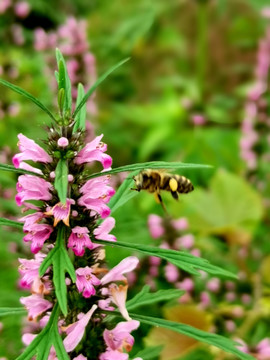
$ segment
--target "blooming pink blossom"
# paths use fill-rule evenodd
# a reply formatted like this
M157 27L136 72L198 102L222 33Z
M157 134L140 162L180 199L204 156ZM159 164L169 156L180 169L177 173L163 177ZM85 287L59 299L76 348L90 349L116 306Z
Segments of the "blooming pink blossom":
M117 306L122 316L128 321L132 320L130 317L126 308L126 304L127 292L128 287L126 284L125 286L121 285L117 286L116 284L112 284L109 286L109 290L111 297L112 302Z
M30 165L22 161L19 166L19 168L29 171L35 172L36 173L40 175L42 175L43 174L41 170Z
M76 256L83 256L85 251L85 246L89 249L93 249L94 245L91 241L88 235L89 231L86 227L82 227L76 226L77 227L73 228L70 236L68 240L68 248L72 248L73 251Z
M45 215L41 212L36 212L32 214L30 214L28 215L18 219L19 221L24 222L24 230L27 231L29 226L33 226L32 225L39 222L44 216Z
M45 215L54 216L54 222L53 226L55 227L61 220L67 226L69 226L69 221L71 206L75 204L75 201L72 199L66 199L66 204L62 204L61 202L58 203L49 210L50 211L45 212Z
M216 278L213 278L208 281L206 286L208 290L214 293L216 293L220 290L221 282L220 284L220 279Z
M107 145L103 143L100 142L103 136L103 134L102 134L89 143L79 152L74 161L77 164L90 163L88 162L98 161L102 163L104 169L106 169L110 168L112 164L112 160L110 156L104 153L107 149Z
M188 292L191 292L194 288L194 283L192 279L190 278L185 278L184 280L178 283L177 282L177 287L180 289L184 290Z
M19 272L21 276L20 285L25 288L30 288L30 287L33 283L38 276L39 278L39 268L45 256L46 255L40 254L39 254L35 256L35 259L27 260L29 259L22 259L20 258L18 259L21 265L19 267Z
M129 357L128 354L120 352L116 350L109 350L99 356L99 360L128 360Z
M76 357L72 359L74 360L87 360L87 358L81 354Z
M164 228L162 224L162 219L160 216L152 214L153 215L149 215L148 220L148 225L151 236L152 236L153 239L161 237L164 233Z
M117 265L108 272L101 280L101 284L104 285L111 282L120 281L126 281L126 278L122 275L124 274L131 271L135 269L139 262L138 258L135 257L135 256L131 256L124 259Z
M16 3L15 2L14 8L15 14L20 18L24 18L28 15L30 11L30 7L28 3L25 1L21 1Z
M43 313L49 309L52 308L53 304L47 300L41 297L40 295L35 294L27 297L24 297L20 298L20 302L25 306L28 311L28 319L30 320L34 320Z
M96 291L94 286L97 286L101 284L100 280L93 274L93 270L89 267L88 266L86 267L77 269L76 272L77 279L76 280L76 285L79 291L79 292L83 292L83 296L86 298L92 297L90 296L95 295Z
M130 335L130 332L138 328L140 324L139 321L133 320L129 321L123 322L118 323L114 329L110 330L105 329L103 336L108 349L121 351L125 350L128 352L130 352L132 348L134 343L134 339L132 335Z
M84 334L85 329L92 316L94 312L97 308L97 305L93 305L89 311L85 314L76 322L63 329L68 335L66 337L63 342L65 348L67 352L74 350L81 340Z
M45 150L38 145L32 140L21 134L18 135L19 141L18 145L21 152L21 153L15 155L12 160L15 167L18 168L21 162L25 160L31 160L36 162L49 163L52 161L52 158L47 154Z
M113 235L108 233L114 228L115 224L115 220L113 217L109 217L103 221L101 225L97 227L94 231L95 238L98 239L109 241L116 241L116 237Z
M165 267L165 276L168 282L172 282L173 283L177 280L179 276L179 272L177 267L175 265L168 263Z
M176 230L184 230L188 229L188 225L189 226L187 218L183 217L181 218L180 218L176 220L172 220L171 222L173 226Z
M44 224L34 224L32 225L27 227L27 235L22 239L26 242L31 242L31 251L35 254L39 251L40 251L43 246L44 242L48 239L49 239L51 233L52 233L53 229L50 225Z
M52 195L49 191L53 188L51 184L43 179L35 176L29 175L22 175L18 177L17 189L18 193L15 198L17 205L20 206L22 205L24 201L31 200L51 200Z

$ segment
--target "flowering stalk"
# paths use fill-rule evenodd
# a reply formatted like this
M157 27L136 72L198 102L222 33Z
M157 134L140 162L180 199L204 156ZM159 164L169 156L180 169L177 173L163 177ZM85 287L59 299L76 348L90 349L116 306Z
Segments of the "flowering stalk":
M60 60L59 77L60 110L60 115L56 124L50 126L46 143L46 150L22 134L18 135L20 152L13 157L14 167L32 171L38 176L26 174L18 177L16 203L26 211L32 212L21 218L25 235L23 239L30 247L35 259L20 259L21 286L30 290L32 294L21 298L21 302L28 310L28 320L38 323L42 335L54 318L53 329L57 332L56 341L43 340L37 348L37 353L44 351L45 345L50 359L60 358L64 348L64 354L68 353L71 359L128 359L128 353L132 348L134 340L130 333L139 327L139 322L130 318L125 305L128 286L125 274L137 267L138 259L132 256L125 259L109 271L106 266L103 246L94 243L95 238L110 241L116 241L115 236L109 233L114 228L115 221L110 215L109 201L115 191L109 184L110 177L106 175L86 181L87 166L97 162L101 163L103 170L110 170L112 158L106 154L107 145L101 142L103 135L98 136L88 144L84 144L85 131L80 127L74 132L75 121L72 117L67 89L61 86L68 83L67 74L61 54L57 53ZM113 324L105 322L107 312L117 308L125 320L113 328ZM34 349L38 337L36 333L24 333L23 340L26 345L30 345L27 349ZM30 159L36 166L27 164ZM62 345L60 334L64 339Z

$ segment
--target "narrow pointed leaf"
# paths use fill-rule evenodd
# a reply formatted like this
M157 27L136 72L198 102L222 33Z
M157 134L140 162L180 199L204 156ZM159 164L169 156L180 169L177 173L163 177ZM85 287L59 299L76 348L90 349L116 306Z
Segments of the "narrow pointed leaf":
M9 316L11 315L26 314L26 310L22 307L15 308L9 307L1 307L0 310L0 317Z
M33 172L18 168L13 167L15 166L4 164L0 164L0 170L6 171L13 172L21 174L26 174L42 177L42 175L38 174L34 172Z
M87 92L86 94L77 106L72 116L74 119L87 101L89 98L100 84L101 83L114 71L119 67L129 60L129 58L128 58L121 61L115 65L111 68L105 73L100 77L98 79L94 84Z
M111 210L111 214L126 203L126 202L130 200L137 195L138 195L138 191L130 191L130 189L134 186L134 182L132 178L132 177L137 172L132 172L129 176L120 186L108 204Z
M118 172L135 171L137 172L146 169L169 169L173 170L184 169L202 169L211 168L213 167L209 165L197 164L193 164L178 162L151 161L153 162L148 162L132 164L118 167L110 170L92 174L86 177L87 180L93 178L106 175L120 173Z
M222 336L211 333L206 332L195 328L189 325L158 318L132 313L130 313L131 318L137 320L141 322L149 325L161 327L183 334L210 345L215 346L244 360L256 360L252 356L243 352L236 348L237 343L233 341Z
M73 133L75 133L78 129L85 130L86 112L86 102L81 108L77 114L75 118L75 122L73 130ZM77 96L76 107L79 105L85 95L83 84L79 83L78 86Z
M58 74L58 81L59 91L62 87L65 91L65 99L64 103L63 110L71 112L72 102L71 87L71 83L68 74L65 61L63 56L59 49L56 49L56 57L59 71Z
M0 218L0 225L10 226L15 227L21 228L23 227L23 223L7 219L3 218Z
M185 292L186 291L176 289L160 290L156 292L150 292L150 288L148 285L144 286L142 290L131 299L125 303L128 310L131 310L138 307L152 304L158 302L163 301L167 301L175 299L179 299Z
M58 248L56 247L49 252L42 262L40 267L39 270L39 276L42 277L45 273L46 271L53 262L53 259L55 255L55 251L56 253L58 250Z
M2 79L0 79L0 83L5 86L9 88L15 92L25 97L30 100L46 113L46 114L50 116L51 119L55 121L56 120L54 116L47 107L43 104L36 98L25 90L15 85L14 85L7 81Z
M145 254L149 256L154 256L159 257L192 274L197 275L201 275L197 270L202 270L207 272L213 275L222 276L232 278L237 278L236 275L228 271L217 266L211 264L205 259L198 257L196 257L186 252L173 250L169 249L164 249L142 244L127 243L118 241L116 242L112 242L101 240L93 239L93 242L114 247L119 247L127 249L133 251L138 251Z
M56 328L54 328L53 331L52 335L53 343L58 359L68 360L70 359L64 347L63 342Z
M68 182L68 168L67 161L63 159L60 159L56 167L55 172L55 179L54 186L57 191L59 199L62 204L66 203L67 194Z

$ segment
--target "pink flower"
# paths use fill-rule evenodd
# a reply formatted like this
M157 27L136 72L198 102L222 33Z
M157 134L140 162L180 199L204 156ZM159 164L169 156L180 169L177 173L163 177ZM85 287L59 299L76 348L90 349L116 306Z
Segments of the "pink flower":
M116 237L113 235L108 233L114 228L115 224L115 220L113 217L109 217L103 221L101 225L96 228L93 233L94 233L96 239L99 239L109 241L116 241Z
M25 160L31 160L37 162L48 163L52 161L52 158L47 154L45 150L38 145L32 140L21 134L18 135L19 141L18 145L21 152L21 153L15 155L12 160L15 167L17 168L19 167L21 162Z
M95 178L88 181L81 187L80 191L83 195L78 199L78 204L96 212L101 215L102 218L105 218L110 215L110 208L106 205L109 201L112 196L114 195L115 191L112 187L108 186L107 185L109 181L109 177L103 176L97 179Z
M34 224L39 222L44 216L45 215L41 212L36 212L32 214L30 214L28 215L18 219L19 221L24 222L24 228L23 226L24 231L27 231L28 227L33 225Z
M100 280L93 274L93 270L89 267L84 267L86 268L78 268L76 271L77 278L76 281L76 285L80 293L83 292L83 296L86 298L90 297L96 293L94 286L97 286L101 284Z
M89 143L79 152L77 156L74 160L75 163L79 165L88 162L98 161L102 163L104 169L107 169L111 167L112 161L111 157L108 155L103 153L107 150L107 145L99 141L103 138L103 134L102 134Z
M164 228L162 224L162 219L160 216L154 215L149 215L148 220L148 225L151 236L155 239L161 237L164 233Z
M124 319L126 319L128 321L132 320L130 317L126 308L126 302L128 285L122 286L124 285L120 285L118 286L115 284L111 284L109 287L109 291L111 300L118 308L120 312Z
M176 239L175 244L177 247L181 248L181 247L185 249L189 249L193 247L194 243L194 236L191 234L186 234Z
M217 293L220 289L221 284L220 283L220 279L216 278L213 278L208 281L206 286L208 290L214 293Z
M41 170L34 167L24 162L21 162L19 166L19 168L29 171L31 171L41 175L43 174Z
M126 281L126 278L122 275L128 272L132 271L135 269L139 262L138 258L135 257L135 256L131 256L124 259L117 265L108 272L101 280L101 284L104 285L111 282L120 281Z
M43 246L44 242L48 239L49 239L51 233L52 233L53 229L50 225L42 224L34 224L32 225L27 227L28 234L22 239L26 242L32 242L31 245L31 251L35 254L39 251L40 251Z
M67 336L64 340L63 342L65 348L67 352L74 350L81 340L84 334L85 329L87 325L90 320L92 315L97 308L97 305L93 305L89 311L85 314L76 322L63 329L68 335Z
M130 332L138 328L140 324L140 322L135 320L130 320L132 321L122 322L118 323L114 329L110 330L105 329L103 336L108 349L111 350L117 350L121 352L125 350L128 352L130 352L133 346L134 342L134 338L130 334Z
M175 265L168 263L165 267L165 278L166 278L168 282L174 283L178 279L179 275L179 273L178 269Z
M70 236L68 240L68 248L72 248L73 251L76 256L83 256L85 251L84 247L86 247L91 250L94 246L90 239L88 235L89 231L86 227L82 227L76 226L77 227L73 228Z
M187 229L189 225L188 224L188 220L184 217L182 218L180 218L176 220L172 220L172 224L175 229L178 230L185 230Z
M87 358L81 354L76 357L72 359L74 360L87 360Z
M73 206L75 203L76 202L72 199L66 199L66 204L62 204L61 202L58 203L49 210L50 211L45 212L45 215L54 216L54 222L53 226L55 227L61 220L67 226L69 226L69 220L71 207L71 203Z
M50 192L53 188L51 184L43 179L35 176L29 175L22 175L18 177L17 189L18 193L15 198L17 205L20 206L22 205L24 201L31 200L51 200L52 196Z
M28 3L24 1L20 1L22 2L15 3L14 8L15 13L18 17L23 18L24 18L28 15L30 11L30 7Z
M20 298L20 302L25 306L28 311L28 317L29 321L34 320L44 312L53 307L52 303L44 299L39 295L34 294L27 297L24 297Z
M188 292L191 292L194 288L194 283L192 279L188 278L187 278L182 281L178 283L177 282L177 287L180 289L184 290Z
M30 288L36 278L39 278L39 268L45 256L46 255L40 254L39 254L35 256L35 259L28 260L26 259L22 259L20 258L18 259L21 265L19 267L19 272L22 277L21 278L20 283L22 287L26 288Z
M99 360L128 360L129 357L128 354L120 352L116 350L117 351L112 350L108 350L100 355Z

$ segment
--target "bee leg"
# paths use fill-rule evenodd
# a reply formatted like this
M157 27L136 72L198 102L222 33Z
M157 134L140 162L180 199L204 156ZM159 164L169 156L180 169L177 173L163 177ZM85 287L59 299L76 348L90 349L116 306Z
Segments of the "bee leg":
M135 188L130 188L130 190L136 191L140 192L141 189Z
M168 214L165 206L162 200L162 198L159 192L156 191L154 194L155 198L158 204L159 203L160 203L166 215L167 214Z
M178 195L176 191L171 191L171 194L174 199L178 200L179 196L178 198Z

